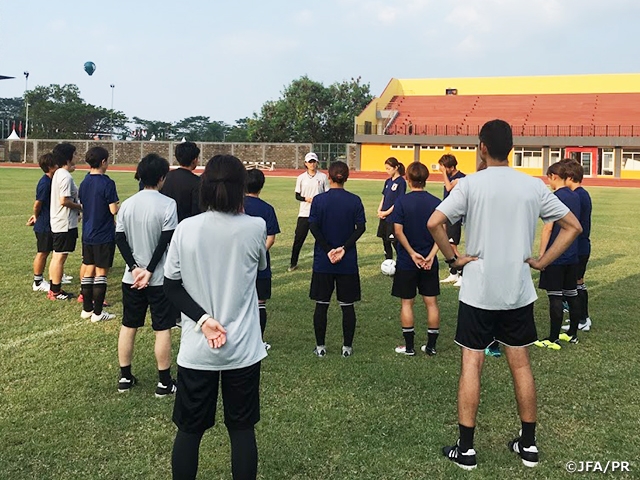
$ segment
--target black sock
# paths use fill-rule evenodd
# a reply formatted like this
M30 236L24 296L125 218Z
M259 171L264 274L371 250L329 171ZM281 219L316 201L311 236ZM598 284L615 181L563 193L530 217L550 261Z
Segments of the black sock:
M54 294L60 293L61 289L61 284L58 284L50 283L50 288L53 293L56 293Z
M550 327L549 340L553 342L557 340L560 333L561 328L563 319L563 305L562 307L563 297L560 295L549 295Z
M586 284L583 285L584 299L584 314L587 318L590 317L588 309L588 290Z
M584 322L589 317L588 312L588 295L586 285L578 285L578 297L581 308L582 319L579 321Z
M129 379L132 378L131 367L131 365L127 365L129 366L122 366L120 367L121 373L121 377Z
M343 321L343 345L347 347L352 347L355 332L356 324L356 316L354 307L353 303L348 305L341 305Z
M236 430L228 429L231 445L231 462L232 476L233 480L253 480L257 477L258 457L258 453L254 428L240 430Z
M570 336L574 336L577 334L579 322L583 319L582 310L579 300L577 296L572 296L566 297L569 307L570 327L567 333Z
M259 314L261 333L264 339L264 334L266 327L267 319L267 315L266 304L259 304Z
M83 311L90 312L94 311L93 298L93 292L95 277L83 277L81 280L81 293L83 296Z
M94 305L93 310L95 315L99 315L102 314L104 299L105 301L107 286L107 276L96 276L93 286L93 301Z
M42 283L43 279L43 275L41 274L34 274L34 282L36 286L38 286Z
M314 313L314 328L316 340L316 345L325 345L325 341L327 321L327 316L329 305L328 303L322 303L316 302L316 305Z
M402 327L402 331L405 343L406 350L407 352L414 351L415 347L414 342L415 332L415 328L413 327Z
M475 427L466 427L459 423L459 443L460 451L465 452L469 449L473 448L473 442Z
M385 259L393 259L393 250L391 241L383 239L383 243L385 254Z
M439 334L439 328L428 328L428 332L427 345L428 348L435 349L436 344Z
M195 480L197 475L200 443L204 432L194 433L189 433L178 430L174 442L172 456L172 466L173 480Z
M521 443L523 447L529 447L535 444L535 432L536 422L528 423L530 422L521 422L522 426Z
M171 379L170 368L169 368L165 370L158 370L159 380L164 386L169 386L171 383Z

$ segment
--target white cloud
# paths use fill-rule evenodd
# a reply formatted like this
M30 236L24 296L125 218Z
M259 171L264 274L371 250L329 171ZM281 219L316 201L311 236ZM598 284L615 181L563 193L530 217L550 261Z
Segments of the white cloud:
M308 26L313 24L314 16L312 10L302 10L294 13L293 18L294 23L298 26Z
M296 49L298 44L295 40L282 37L277 37L269 33L257 31L246 31L242 32L237 32L224 36L216 42L215 48L219 49L223 54L236 57L250 57L257 60L258 59L273 58L292 51Z

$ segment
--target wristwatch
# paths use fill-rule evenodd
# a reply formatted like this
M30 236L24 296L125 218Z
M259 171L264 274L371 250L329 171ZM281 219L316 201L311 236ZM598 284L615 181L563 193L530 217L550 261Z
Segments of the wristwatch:
M457 260L458 259L457 255L453 254L455 255L450 259L445 259L445 263L449 265L450 265L454 264Z
M135 263L133 264L129 267L129 272L133 272L134 268L135 269L140 267Z

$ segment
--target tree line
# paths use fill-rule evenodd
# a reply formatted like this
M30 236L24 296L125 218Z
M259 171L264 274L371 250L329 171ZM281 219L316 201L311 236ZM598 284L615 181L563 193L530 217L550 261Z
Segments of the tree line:
M181 140L213 142L260 142L347 143L352 141L354 119L373 98L368 83L363 83L359 77L326 86L303 75L286 86L277 100L264 103L259 111L248 117L237 119L233 125L203 115L191 116L176 122L143 119L134 115L130 120L124 112L92 105L84 100L78 87L72 84L62 85L37 86L25 94L29 104L29 138L71 139L108 138L143 140ZM0 98L0 120L25 124L25 110L24 97L11 98Z

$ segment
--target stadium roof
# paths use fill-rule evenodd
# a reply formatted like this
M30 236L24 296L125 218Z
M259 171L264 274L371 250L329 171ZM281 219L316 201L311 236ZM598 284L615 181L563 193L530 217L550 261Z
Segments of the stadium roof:
M15 78L15 77L0 75L0 80L11 79Z

